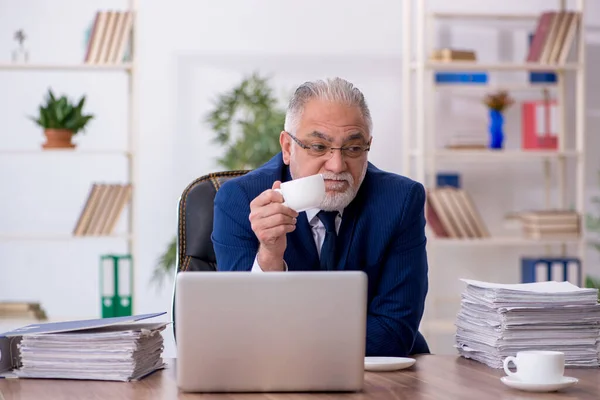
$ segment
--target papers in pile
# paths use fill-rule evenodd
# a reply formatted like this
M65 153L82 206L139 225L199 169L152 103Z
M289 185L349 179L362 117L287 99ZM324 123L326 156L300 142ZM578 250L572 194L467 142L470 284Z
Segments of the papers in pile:
M168 322L146 323L134 322L161 314L149 314L139 316L110 318L49 324L26 327L8 333L0 338L0 351L5 355L11 355L9 364L9 357L3 357L0 367L9 372L6 377L33 378L80 379L122 381L137 380L165 366L162 357L164 347L162 333Z
M599 367L600 335L600 304L598 304L598 289L580 288L568 282L541 282L522 284L498 284L462 279L468 285L462 295L461 307L456 320L456 347L461 356L476 360L494 368L501 368L504 358L525 350L551 350L564 352L566 366L591 367Z

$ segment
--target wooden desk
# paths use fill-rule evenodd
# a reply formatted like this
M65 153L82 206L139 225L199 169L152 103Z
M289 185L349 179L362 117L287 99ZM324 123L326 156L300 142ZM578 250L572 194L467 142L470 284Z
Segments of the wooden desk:
M384 373L366 373L364 391L360 393L336 394L332 393L246 394L196 394L180 393L176 386L174 366L174 360L168 360L171 367L153 374L138 382L117 382L21 379L0 380L0 400L59 399L112 399L191 399L195 398L214 399L238 399L249 400L260 399L279 400L312 398L317 399L427 399L459 400L482 399L600 399L600 369L567 369L565 375L579 378L578 384L559 392L549 393L529 393L509 388L500 381L503 371L489 368L482 364L454 356L425 355L417 358L417 362L413 367L400 371Z

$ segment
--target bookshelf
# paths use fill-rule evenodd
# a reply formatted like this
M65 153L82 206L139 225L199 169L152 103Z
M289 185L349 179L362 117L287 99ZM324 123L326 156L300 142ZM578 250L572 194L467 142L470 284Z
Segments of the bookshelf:
M481 165L540 165L544 173L538 183L544 194L539 203L541 209L568 209L571 205L581 217L581 226L585 220L585 89L585 22L586 0L577 0L569 4L564 0L549 3L536 13L510 13L510 2L505 3L505 10L499 13L438 12L430 8L428 0L405 0L402 11L402 50L403 54L402 81L402 128L403 174L423 183L428 190L437 188L437 173L454 166L460 167L464 177ZM501 150L481 149L454 149L439 146L439 136L442 126L438 118L437 97L441 94L454 96L458 99L466 96L483 99L484 94L502 90L530 94L540 93L546 88L558 102L557 119L558 148L535 150L507 148ZM581 16L568 62L527 62L527 54L515 54L513 59L505 62L473 61L432 61L429 56L436 47L438 24L443 23L447 33L456 27L473 26L490 30L519 28L518 32L527 40L525 32L534 33L541 15L546 11L575 11ZM558 252L562 256L577 256L582 262L582 276L585 276L585 260L586 244L585 231L582 225L579 237L557 237L538 239L523 237L518 233L513 236L495 235L485 238L448 238L436 237L430 228L428 232L428 254L431 266L430 280L435 280L438 254L452 248L466 252L479 248L485 249L495 247L521 255L523 250L538 251L540 255ZM484 72L489 76L486 83L437 83L435 77L438 72ZM436 327L443 326L446 332L452 321L437 319L435 307L441 302L430 292L423 323L424 331L435 334ZM528 80L503 79L508 75L519 73L527 75L531 72L552 72L556 74L556 82L533 83ZM574 115L570 116L571 125L567 123L567 91L574 92ZM572 204L568 202L568 186L573 181L575 187ZM556 180L551 177L551 165L556 165ZM501 177L502 182L510 190L509 178ZM451 43L458 49L464 49L460 43ZM557 198L553 203L551 198L554 191ZM505 214L516 210L500 210ZM444 122L443 128L448 128L448 122ZM513 107L519 106L518 100Z
M105 73L125 74L128 111L126 126L127 141L125 149L50 149L32 148L16 149L4 148L0 149L0 157L10 158L15 157L49 157L58 155L75 163L84 156L107 157L125 157L126 185L128 189L128 199L119 211L119 215L115 216L116 208L111 212L107 207L103 215L112 217L104 223L104 229L91 233L76 234L76 229L81 215L75 217L72 222L72 232L0 232L0 242L25 242L34 245L41 242L84 242L90 240L123 240L126 244L126 250L135 261L138 253L136 238L135 203L138 178L137 163L137 152L138 140L137 117L138 102L137 93L138 79L137 75L138 63L136 55L138 36L137 14L139 9L139 0L125 0L122 7L118 11L113 8L107 8L98 3L96 18L92 23L87 53L82 55L80 63L64 63L10 62L10 60L0 60L0 73L9 74L13 72L69 74L88 74ZM105 226L114 227L124 208L128 208L125 232L114 232ZM81 198L81 214L83 212L89 199ZM88 198L95 182L90 182ZM96 115L96 118L111 118L107 115ZM131 280L136 275L132 272Z

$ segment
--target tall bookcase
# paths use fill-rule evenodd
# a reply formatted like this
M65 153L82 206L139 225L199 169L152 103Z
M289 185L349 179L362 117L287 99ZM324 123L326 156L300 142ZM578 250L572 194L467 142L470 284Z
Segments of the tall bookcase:
M576 0L572 10L581 13L575 45L576 57L562 64L525 63L527 53L521 56L522 62L443 62L431 61L429 56L436 47L436 34L439 21L450 27L478 23L492 30L505 23L530 24L529 32L534 33L542 11L530 14L505 12L501 13L437 12L429 8L427 0L403 0L403 7L403 84L402 140L403 160L403 174L423 183L429 190L437 187L436 175L447 161L464 166L466 175L472 165L495 163L500 166L506 163L543 163L544 177L539 184L544 186L545 199L540 199L540 207L567 209L572 206L585 221L585 112L586 108L585 47L585 0ZM476 94L482 98L487 93L499 90L513 92L532 92L547 88L558 101L558 150L544 150L504 149L458 150L437 146L436 139L442 129L439 124L435 98L439 93ZM428 252L430 259L430 280L436 280L436 268L449 263L438 259L437 254L442 254L449 247L457 247L467 252L472 248L498 247L519 253L520 249L533 246L540 249L540 254L552 251L563 256L576 255L582 262L582 276L585 276L585 258L586 240L582 226L580 237L573 238L532 239L519 236L495 236L473 239L436 238L431 232L428 236ZM436 84L436 72L486 72L489 76L495 72L554 72L557 78L555 83L506 82L489 80L487 84ZM454 329L453 320L438 320L435 316L436 293L430 292L422 329L426 333L452 333ZM567 90L575 90L574 123L567 125ZM544 4L544 10L567 10L566 0ZM575 181L574 203L568 203L568 182ZM550 163L557 163L557 179L554 183L550 173ZM551 203L551 192L555 189L558 194L557 202ZM574 168L569 171L568 162L574 163ZM459 50L461 43L453 43ZM506 187L510 189L510 182L505 182ZM501 210L508 213L514 210ZM574 82L570 88L568 82Z
M138 176L137 165L138 132L137 123L137 87L138 83L137 76L138 63L136 54L138 35L137 13L139 8L139 0L125 0L122 11L132 13L131 28L129 35L129 49L127 61L123 61L111 63L86 63L83 57L80 63L43 63L29 62L17 63L8 61L4 62L0 61L0 73L10 74L15 71L23 71L31 73L44 72L51 72L69 74L88 74L125 73L127 77L127 101L128 105L127 126L127 147L123 150L111 150L49 149L33 148L24 150L0 149L0 157L38 156L43 157L49 154L60 154L65 157L72 157L75 164L77 157L83 157L87 155L100 156L123 156L126 160L126 169L127 181L131 186L131 194L129 198L126 226L126 232L122 234L78 236L68 233L59 233L43 234L35 233L17 234L9 232L0 232L0 241L24 241L32 244L49 241L65 241L98 240L109 238L123 239L126 243L126 251L133 259L131 282L135 277L134 268L138 253L136 237L136 213L134 207L136 200ZM105 115L96 115L96 118L111 118ZM98 2L98 8L102 10L102 4ZM132 299L132 310L136 307ZM82 199L82 208L86 199ZM73 219L73 228L77 221Z

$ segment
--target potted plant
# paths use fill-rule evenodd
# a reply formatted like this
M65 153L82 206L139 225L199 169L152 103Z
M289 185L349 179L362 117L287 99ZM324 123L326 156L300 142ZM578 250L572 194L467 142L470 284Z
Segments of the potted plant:
M255 73L244 79L236 86L216 99L213 109L207 114L204 120L215 134L214 141L225 148L224 156L217 160L217 164L225 170L233 170L254 169L263 164L280 151L279 134L283 128L285 117L285 110L280 108L267 79ZM164 277L172 274L176 263L177 241L175 236L168 244L166 251L160 256L154 271L153 280L160 283Z
M489 94L485 96L484 103L489 109L489 124L490 142L489 147L493 149L503 149L504 133L503 129L504 119L503 113L505 109L512 105L514 101L506 91L500 91L494 94Z
M72 102L64 95L57 99L50 88L45 99L45 104L39 105L39 115L36 117L29 117L36 123L44 129L44 133L46 137L46 142L41 146L45 149L60 148L74 148L76 145L72 143L72 137L85 128L88 123L94 116L84 114L83 109L85 102L85 96L82 96L76 104Z

